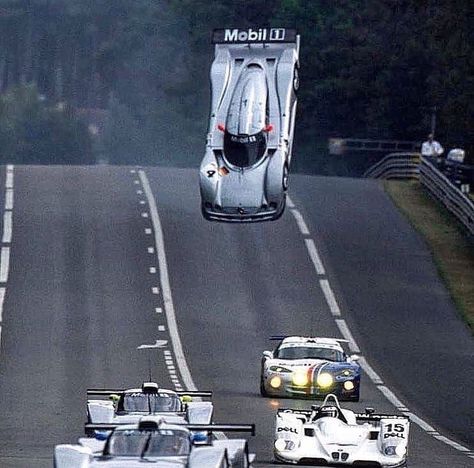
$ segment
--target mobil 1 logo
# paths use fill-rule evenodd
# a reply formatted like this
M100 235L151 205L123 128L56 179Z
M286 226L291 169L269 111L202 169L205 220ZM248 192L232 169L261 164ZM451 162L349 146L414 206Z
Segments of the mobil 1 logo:
M214 43L267 43L290 42L296 42L296 29L278 28L250 28L246 29L232 28L214 30L212 41Z

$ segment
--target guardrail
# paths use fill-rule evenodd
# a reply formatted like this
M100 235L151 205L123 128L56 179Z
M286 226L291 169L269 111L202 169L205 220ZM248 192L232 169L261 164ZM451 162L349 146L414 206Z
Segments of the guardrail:
M404 179L408 178L419 179L420 153L406 152L408 153L390 153L377 163L369 168L364 174L364 177L369 178L400 179Z
M391 179L395 178L400 179L419 179L423 186L433 195L446 206L447 209L459 219L472 235L474 235L474 203L464 194L442 173L426 158L421 157L419 153L392 153L383 158L381 161L374 165L365 172L364 177Z

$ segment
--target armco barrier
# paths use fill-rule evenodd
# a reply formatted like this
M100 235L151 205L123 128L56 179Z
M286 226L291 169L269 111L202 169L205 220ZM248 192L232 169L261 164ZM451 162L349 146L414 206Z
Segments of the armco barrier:
M425 158L421 157L419 153L391 153L367 170L363 177L391 179L396 178L401 179L414 178L419 179L423 186L434 196L445 205L447 209L459 219L472 235L474 235L474 203L455 186L449 180L446 176L442 173L429 161Z

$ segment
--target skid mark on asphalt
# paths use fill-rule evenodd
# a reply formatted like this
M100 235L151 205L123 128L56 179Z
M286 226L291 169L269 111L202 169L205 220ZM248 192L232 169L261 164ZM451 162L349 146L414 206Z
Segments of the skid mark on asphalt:
M7 165L6 169L5 192L5 200L3 220L3 228L2 243L0 257L0 347L1 345L1 336L3 325L3 309L9 273L11 244L12 240L13 224L14 187L14 165Z
M380 377L369 364L365 358L361 356L359 362L365 372L378 389L392 405L396 407L400 412L410 417L410 420L421 428L428 434L472 458L474 458L474 451L440 434L437 430L422 419L410 411L384 383ZM353 336L346 321L342 318L342 314L335 295L327 278L320 278L319 283L331 313L341 334L348 342L349 349L355 353L359 353L360 349ZM310 232L302 214L296 207L293 201L287 196L287 205L295 219L300 232L305 237L304 240L311 260L319 277L326 275L324 265L318 252L315 242L310 236Z

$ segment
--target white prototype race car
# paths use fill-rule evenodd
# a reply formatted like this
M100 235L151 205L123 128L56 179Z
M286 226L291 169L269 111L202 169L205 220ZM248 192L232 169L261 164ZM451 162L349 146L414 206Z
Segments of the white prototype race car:
M249 468L254 455L249 455L247 439L234 439L212 440L211 435L213 431L249 432L254 435L255 425L182 425L170 424L155 416L145 416L138 423L127 425L102 424L96 425L90 424L91 428L97 430L95 438L81 438L78 445L63 444L55 446L54 457L54 468L132 468L137 467L184 468Z
M168 423L183 424L187 423L202 424L211 424L213 412L213 405L211 401L193 401L193 398L212 398L212 393L199 391L181 392L160 388L156 382L144 382L141 388L133 388L124 390L114 389L87 389L87 395L109 399L91 399L87 401L87 407L88 423L123 424L137 423L144 415L162 416Z
M337 396L329 394L321 406L313 405L311 410L279 409L276 416L276 429L274 447L274 454L277 461L292 464L352 465L363 466L397 467L406 466L409 428L410 421L407 415L376 414L373 409L367 408L365 413L360 414L340 407Z

